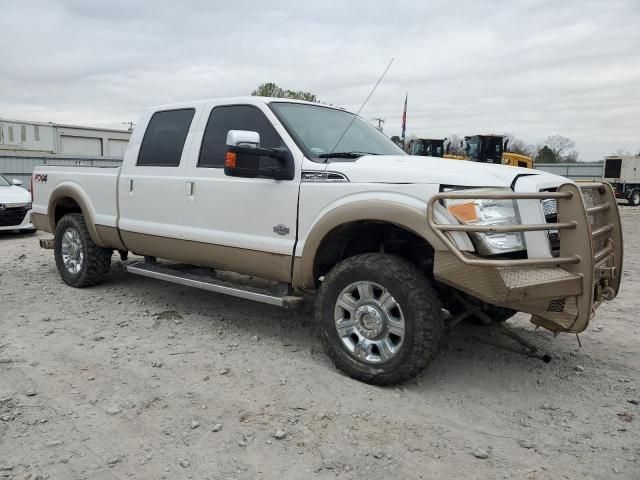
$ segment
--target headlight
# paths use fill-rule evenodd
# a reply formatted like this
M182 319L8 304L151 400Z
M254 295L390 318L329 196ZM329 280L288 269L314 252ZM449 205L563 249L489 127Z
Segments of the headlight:
M472 200L466 199L455 200L447 199L445 205L449 212L453 215L463 224L476 225L490 225L495 226L521 223L516 202L514 200L476 199ZM484 233L468 232L474 240L478 251L482 255L493 255L524 250L525 246L524 236L521 232L493 233ZM497 190L495 189L465 189L463 193L484 193Z

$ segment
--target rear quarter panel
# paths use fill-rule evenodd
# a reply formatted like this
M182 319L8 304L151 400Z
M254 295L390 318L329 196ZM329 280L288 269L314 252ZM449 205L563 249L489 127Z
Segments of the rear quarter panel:
M48 216L49 224L53 226L53 209L60 198L71 197L80 205L87 220L95 224L115 228L117 224L117 213L116 192L119 167L81 167L43 166L35 169L32 175L33 189L33 213Z

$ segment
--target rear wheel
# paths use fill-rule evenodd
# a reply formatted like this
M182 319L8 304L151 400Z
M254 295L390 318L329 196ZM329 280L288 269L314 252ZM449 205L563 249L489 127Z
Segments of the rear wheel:
M54 253L58 270L64 282L73 287L81 288L101 283L106 277L110 268L112 250L97 246L90 237L83 215L74 213L64 215L56 227L54 239Z
M633 190L629 196L628 199L630 207L631 206L640 206L640 190Z
M444 329L444 317L436 294L424 274L414 266L401 258L386 254L363 254L346 259L331 270L322 283L316 302L316 318L323 347L336 366L351 377L371 384L384 385L394 384L415 376L425 367L437 352Z

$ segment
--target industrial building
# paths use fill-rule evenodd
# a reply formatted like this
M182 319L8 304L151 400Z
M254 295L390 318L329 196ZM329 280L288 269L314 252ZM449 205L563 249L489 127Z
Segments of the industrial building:
M28 188L30 176L34 166L46 164L67 164L112 166L121 162L131 134L129 129L113 129L61 124L4 119L0 117L0 172L11 178L17 178Z

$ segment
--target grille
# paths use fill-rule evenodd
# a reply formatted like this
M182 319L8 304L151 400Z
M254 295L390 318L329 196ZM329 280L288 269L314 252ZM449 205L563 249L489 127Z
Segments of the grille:
M582 192L584 204L587 209L598 206L604 203L598 189L582 189ZM588 214L588 219L592 231L604 226L608 224L607 217L607 212L603 211L595 212ZM601 250L607 246L608 236L606 235L601 235L592 239L594 253Z
M541 201L546 223L556 223L558 218L558 204L556 199L546 199ZM558 230L549 230L547 232L552 256L557 257L560 255L560 236ZM548 190L541 190L544 191L556 191L556 189L550 189Z
M10 208L7 206L4 210L0 210L0 227L12 226L16 226L21 224L26 215L28 211L27 207Z
M546 199L541 201L545 217L551 216L556 217L558 212L557 207L557 200L555 199Z
M557 299L551 300L548 305L547 310L549 312L563 312L565 308L566 302L566 298L559 298Z

